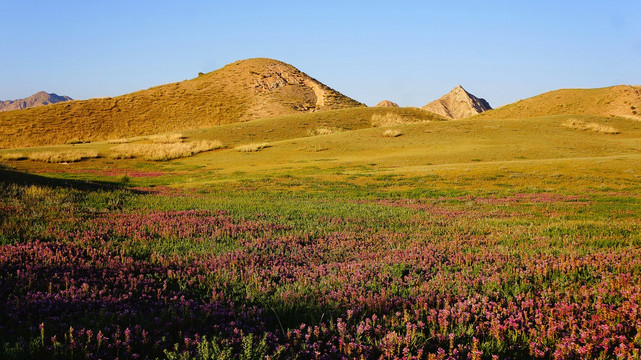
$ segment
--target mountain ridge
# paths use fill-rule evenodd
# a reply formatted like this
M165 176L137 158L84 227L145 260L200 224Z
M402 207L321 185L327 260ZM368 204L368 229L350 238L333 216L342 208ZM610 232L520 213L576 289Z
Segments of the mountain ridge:
M67 96L61 96L54 93L48 93L44 91L40 91L30 96L25 98L12 100L0 100L0 112L16 110L19 110L36 107L49 105L61 102L72 101L73 99Z

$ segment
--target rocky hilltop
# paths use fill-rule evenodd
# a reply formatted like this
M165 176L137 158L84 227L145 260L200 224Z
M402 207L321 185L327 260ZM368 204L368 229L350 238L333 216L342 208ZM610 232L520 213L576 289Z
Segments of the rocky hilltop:
M387 100L384 100L380 102L375 106L378 107L399 107L399 105L391 101Z
M74 139L93 141L199 128L291 114L360 106L364 105L332 89L290 65L273 59L255 58L232 63L210 73L202 74L193 79L158 86L113 98L103 98L57 104L51 106L8 112L0 114L0 147L9 147L63 144Z
M471 116L492 109L488 102L485 99L479 98L467 92L462 86L458 85L452 91L438 99L423 106L422 109L438 114L451 119L459 119Z
M0 112L14 110L19 110L29 108L36 107L53 104L61 102L71 101L73 99L67 96L60 96L54 93L48 93L41 91L37 93L26 98L21 99L0 101Z

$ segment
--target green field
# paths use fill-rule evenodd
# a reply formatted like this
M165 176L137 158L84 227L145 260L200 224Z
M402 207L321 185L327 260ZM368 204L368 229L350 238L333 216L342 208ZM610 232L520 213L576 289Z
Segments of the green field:
M639 359L641 345L641 122L617 116L561 115L521 119L493 119L488 116L448 122L417 109L364 109L360 108L296 115L183 131L179 143L219 140L225 147L167 161L112 158L115 141L33 148L0 150L0 157L22 158L36 152L93 151L98 157L75 162L55 163L27 160L3 160L0 170L0 316L0 358L291 359L395 359ZM615 128L616 134L567 127L568 119ZM153 144L154 138L140 137L119 141L126 144ZM252 143L266 143L262 150L243 152L236 147Z

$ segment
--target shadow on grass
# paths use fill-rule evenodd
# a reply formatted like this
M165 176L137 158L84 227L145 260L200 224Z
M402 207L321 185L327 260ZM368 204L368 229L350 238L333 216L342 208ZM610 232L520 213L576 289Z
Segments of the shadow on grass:
M52 188L65 188L88 191L107 190L127 190L134 193L139 193L142 191L129 189L122 184L113 182L74 180L53 178L24 172L9 168L0 164L0 185L34 185Z

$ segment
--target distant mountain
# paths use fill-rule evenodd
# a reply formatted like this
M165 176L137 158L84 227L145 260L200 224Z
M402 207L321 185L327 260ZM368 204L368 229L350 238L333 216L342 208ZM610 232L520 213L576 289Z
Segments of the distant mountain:
M458 85L452 91L438 99L423 106L422 109L438 114L451 119L459 119L471 116L492 109L488 102L485 99L479 98L467 92L462 86Z
M162 85L112 98L99 98L0 114L0 147L9 147L63 144L74 139L93 141L199 128L291 114L360 106L364 105L332 89L290 65L273 59L257 58L235 62L215 71L199 75L193 79Z
M375 106L378 107L399 107L399 105L391 101L387 100L384 100L380 102Z
M556 115L576 115L617 116L625 117L641 121L641 86L619 85L610 87L587 89L561 89L544 93L539 95L512 103L484 113L478 116L499 119L518 118L526 118Z
M0 100L0 112L14 110L19 110L23 109L36 107L53 104L61 102L71 101L73 99L67 96L60 96L54 93L48 93L41 91L24 99L8 100L4 101Z

